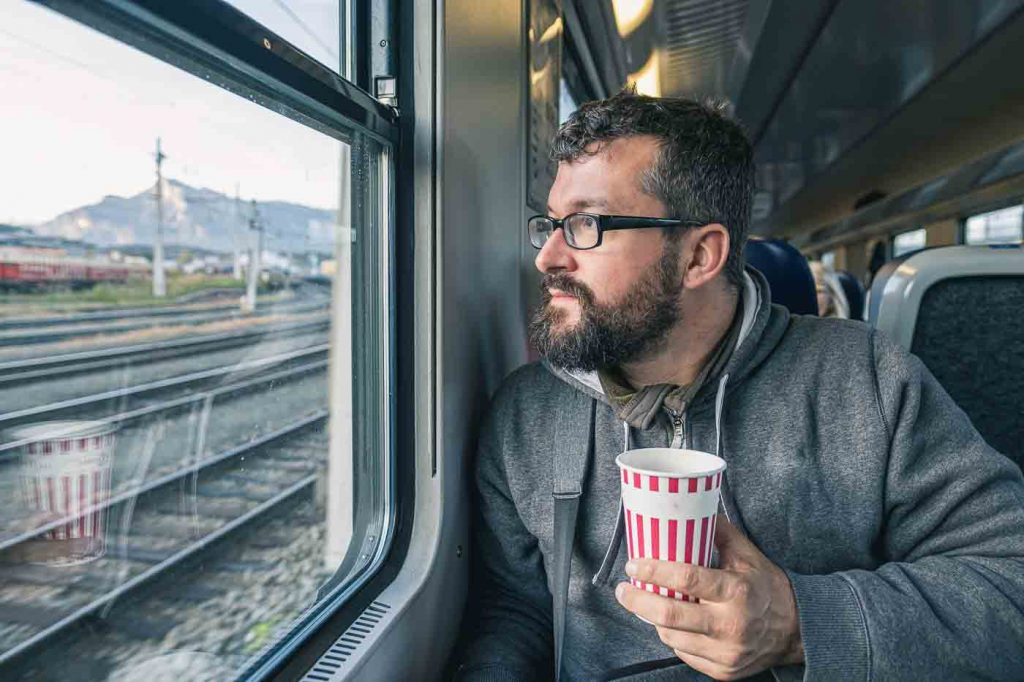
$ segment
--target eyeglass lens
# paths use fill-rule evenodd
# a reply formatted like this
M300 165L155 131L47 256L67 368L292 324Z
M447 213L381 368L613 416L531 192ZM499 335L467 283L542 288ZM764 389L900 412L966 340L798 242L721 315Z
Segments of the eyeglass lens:
M532 246L539 249L542 248L552 233L554 228L553 224L550 219L538 216L530 219L528 226L529 236Z
M572 214L565 219L562 226L567 244L574 248L585 249L594 247L597 243L599 232L597 219L593 216L585 214ZM539 216L531 219L528 226L531 243L535 248L542 248L554 231L554 224L550 218Z
M573 247L583 249L594 247L597 243L599 230L597 219L592 215L577 213L567 217L564 224L567 242Z

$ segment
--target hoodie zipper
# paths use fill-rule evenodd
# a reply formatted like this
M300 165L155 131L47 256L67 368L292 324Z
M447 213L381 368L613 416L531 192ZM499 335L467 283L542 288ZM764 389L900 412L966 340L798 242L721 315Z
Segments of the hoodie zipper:
M677 412L672 410L668 410L672 421L672 438L670 447L676 449L682 449L685 439L684 412Z

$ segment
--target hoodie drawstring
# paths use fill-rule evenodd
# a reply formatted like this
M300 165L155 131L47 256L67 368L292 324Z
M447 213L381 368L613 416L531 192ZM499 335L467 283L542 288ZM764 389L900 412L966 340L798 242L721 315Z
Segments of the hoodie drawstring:
M620 495L618 512L616 518L616 523L612 537L597 573L592 578L592 585L597 586L609 583L611 570L617 559L620 551L625 530L625 523L622 499ZM623 421L624 438L623 453L631 448L631 431L628 422Z
M722 423L724 407L725 392L729 378L729 374L724 374L720 380L716 396L715 405L716 442L715 451L715 455L724 459L724 453L722 449L723 435ZM728 521L732 522L724 501L724 491L726 483L727 471L725 471L722 478L720 499L719 506Z

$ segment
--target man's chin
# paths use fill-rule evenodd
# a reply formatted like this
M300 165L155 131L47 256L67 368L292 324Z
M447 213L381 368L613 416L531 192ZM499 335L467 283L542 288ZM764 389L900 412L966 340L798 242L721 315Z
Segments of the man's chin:
M567 340L578 332L579 321L572 321L564 320L549 325L548 330L548 335L552 340L555 345L561 345L567 342Z
M567 304L549 303L545 311L545 315L547 319L549 328L553 332L561 334L574 332L579 325L581 320L581 311L578 305L571 302Z

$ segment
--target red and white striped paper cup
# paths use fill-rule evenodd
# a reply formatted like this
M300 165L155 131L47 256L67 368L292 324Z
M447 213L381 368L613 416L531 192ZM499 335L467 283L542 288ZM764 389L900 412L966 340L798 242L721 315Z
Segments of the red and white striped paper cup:
M53 519L64 521L41 536L42 541L33 549L32 560L51 565L68 566L92 561L104 555L106 542L106 502L110 497L111 473L116 425L101 421L51 421L18 427L8 432L8 438L22 442L21 471L22 490L28 507Z
M705 567L710 566L722 478L727 464L722 458L700 451L664 448L628 450L615 458L621 473L621 487L626 526L628 554L630 559L645 558L681 562ZM697 598L675 590L630 578L630 582L637 588L683 601L699 602Z

